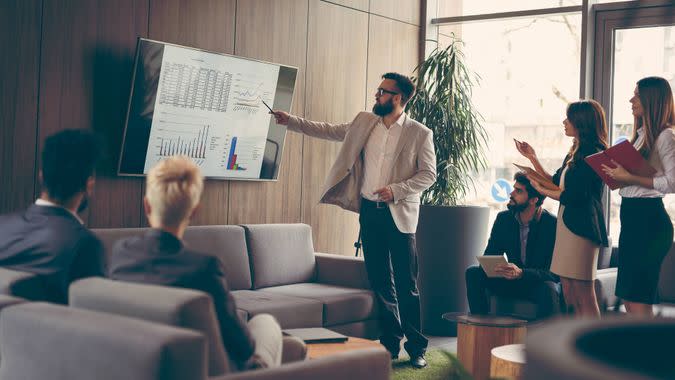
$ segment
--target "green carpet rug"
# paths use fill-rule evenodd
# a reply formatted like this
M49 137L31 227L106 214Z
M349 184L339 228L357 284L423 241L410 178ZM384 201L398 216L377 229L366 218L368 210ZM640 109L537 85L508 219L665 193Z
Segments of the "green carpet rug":
M392 363L393 373L392 380L471 380L472 378L461 365L457 359L453 354L439 350L430 350L424 355L428 363L427 368L421 369L416 369L411 367L408 356L402 356L397 360Z

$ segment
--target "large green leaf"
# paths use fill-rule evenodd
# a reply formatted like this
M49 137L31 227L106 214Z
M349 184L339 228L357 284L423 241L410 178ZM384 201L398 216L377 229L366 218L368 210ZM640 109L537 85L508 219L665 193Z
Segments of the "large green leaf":
M424 124L434 132L434 139L437 161L437 181L422 194L422 203L429 205L456 205L474 185L470 173L486 168L486 162L484 151L487 141L487 134L482 124L483 120L471 101L472 88L479 83L479 77L467 68L461 48L464 42L453 36L451 44L445 49L435 49L430 56L415 69L412 79L418 90L406 106L407 113L414 119Z

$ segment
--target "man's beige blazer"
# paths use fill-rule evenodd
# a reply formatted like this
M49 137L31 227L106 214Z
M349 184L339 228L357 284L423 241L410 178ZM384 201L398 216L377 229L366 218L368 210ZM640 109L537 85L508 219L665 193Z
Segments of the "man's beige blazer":
M360 112L351 123L341 124L333 124L309 121L292 115L288 124L288 129L315 137L343 142L335 162L330 170L324 185L323 193L320 202L337 205L347 210L359 213L361 198L361 188L364 173L363 152L371 132L381 118L369 112ZM436 181L436 159L433 142L433 134L430 129L406 116L394 156L394 161L388 183L394 195L394 201L388 205L395 223L401 233L415 233L418 221L421 193Z

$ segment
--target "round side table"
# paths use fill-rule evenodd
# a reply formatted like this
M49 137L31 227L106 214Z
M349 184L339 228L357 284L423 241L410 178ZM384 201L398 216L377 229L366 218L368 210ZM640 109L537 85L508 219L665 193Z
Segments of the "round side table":
M458 338L457 345L457 356L468 372L472 374L476 380L483 380L490 378L491 350L495 347L517 343L523 343L525 339L527 321L525 320L508 317L484 315L470 315L458 313L448 313L443 315L443 318L457 323Z
M490 377L496 378L519 379L521 378L524 365L526 361L525 356L525 344L511 344L493 348L491 352Z

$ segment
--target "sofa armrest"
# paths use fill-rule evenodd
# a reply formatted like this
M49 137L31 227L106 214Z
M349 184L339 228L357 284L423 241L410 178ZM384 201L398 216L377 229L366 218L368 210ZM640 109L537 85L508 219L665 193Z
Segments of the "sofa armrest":
M391 359L386 350L373 348L353 351L322 358L302 361L280 366L276 368L250 371L214 378L210 380L314 380L318 379L325 380L390 380Z
M315 253L317 273L317 282L320 283L362 289L370 289L364 259L356 257L338 255L321 253Z
M600 307L600 311L603 312L614 306L616 302L617 298L615 294L617 275L617 268L606 268L604 269L598 269L596 276L596 295L598 299L598 303Z
M42 278L36 274L2 268L0 268L0 294L10 295L36 301L48 300L48 297L45 291Z

